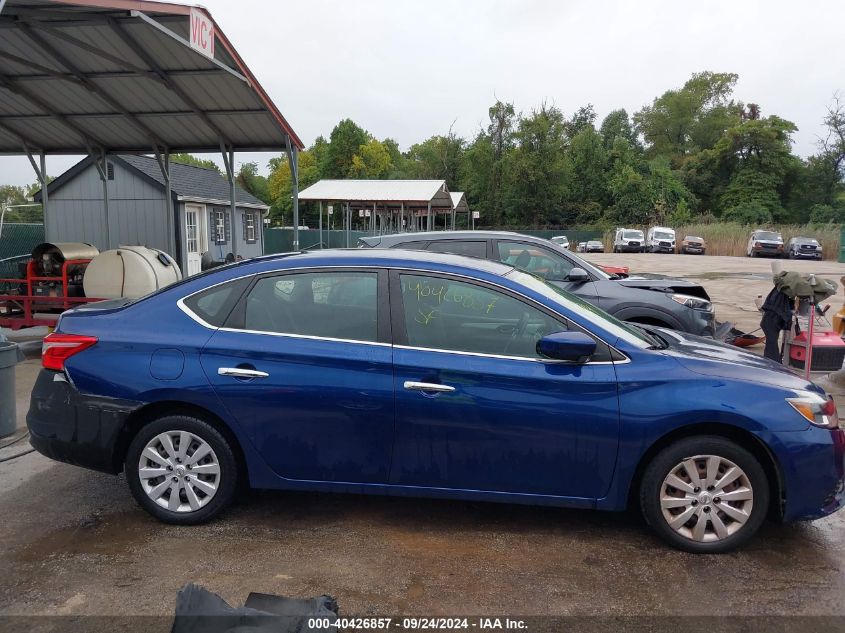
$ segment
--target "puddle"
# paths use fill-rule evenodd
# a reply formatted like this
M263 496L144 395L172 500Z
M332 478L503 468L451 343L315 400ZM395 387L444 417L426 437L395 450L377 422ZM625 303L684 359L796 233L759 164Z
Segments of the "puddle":
M124 554L136 548L143 546L149 533L149 526L139 521L136 513L117 513L105 515L94 514L73 525L52 531L26 545L17 555L18 560L25 562L37 562L47 560L56 555L62 556L88 554L111 556Z

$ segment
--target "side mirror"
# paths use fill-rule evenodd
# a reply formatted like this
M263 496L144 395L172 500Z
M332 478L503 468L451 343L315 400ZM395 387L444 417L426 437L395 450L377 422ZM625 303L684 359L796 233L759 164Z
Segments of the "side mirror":
M590 277L588 273L583 269L579 267L574 267L576 268L571 269L567 277L566 276L566 281L577 283L582 283L590 281Z
M597 347L595 340L583 332L574 331L572 332L559 332L547 335L537 342L536 349L538 353L551 359L581 363L587 362L595 353Z

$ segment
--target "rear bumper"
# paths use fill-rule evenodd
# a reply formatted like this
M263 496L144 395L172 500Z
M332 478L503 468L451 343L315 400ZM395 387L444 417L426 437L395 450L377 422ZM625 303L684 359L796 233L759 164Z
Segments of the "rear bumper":
M67 379L63 373L42 369L32 391L30 406L26 421L31 437L30 442L37 451L52 459L91 469L112 473L120 472L122 468L122 456L117 453L127 419L142 403L81 394Z

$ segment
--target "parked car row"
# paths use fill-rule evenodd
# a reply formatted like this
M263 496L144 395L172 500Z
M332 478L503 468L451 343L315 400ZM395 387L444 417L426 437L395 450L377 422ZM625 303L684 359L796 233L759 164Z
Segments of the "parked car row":
M694 255L704 255L707 251L706 241L701 236L687 235L677 244L675 229L660 226L649 228L646 233L639 229L619 228L614 233L612 248L612 253L676 253ZM785 246L781 233L769 230L754 230L748 241L746 251L748 257L770 256L794 259L812 259L821 260L823 256L823 248L817 239L808 237L792 237ZM574 250L581 253L605 253L604 245L600 240L580 241ZM555 236L550 240L568 250L571 245L567 236Z
M767 230L755 230L751 235L747 244L746 253L748 257L770 256L775 257L787 257L791 259L810 259L821 260L823 256L823 246L814 238L797 236L790 239L788 243L784 245L783 237L779 232Z

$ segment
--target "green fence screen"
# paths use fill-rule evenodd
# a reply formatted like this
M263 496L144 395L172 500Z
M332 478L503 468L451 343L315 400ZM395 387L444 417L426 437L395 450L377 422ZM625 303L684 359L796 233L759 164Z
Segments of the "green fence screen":
M2 226L2 233L0 233L0 260L13 257L30 254L35 246L45 241L44 224L27 224L7 223Z
M845 263L845 226L841 230L840 245L839 262Z
M264 250L266 254L289 252L293 249L293 230L286 228L270 228L264 230ZM570 231L560 230L525 230L516 232L548 239L555 236L566 235L572 244L593 239L600 239L604 236L601 231L593 230L574 230ZM323 248L346 248L346 232L342 230L323 230L322 235ZM320 230L299 230L300 248L304 250L319 248L320 240ZM349 239L349 247L356 247L359 238L374 235L367 232L351 231Z

